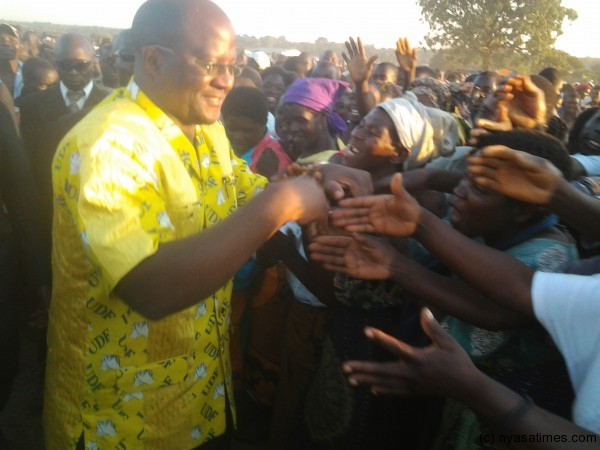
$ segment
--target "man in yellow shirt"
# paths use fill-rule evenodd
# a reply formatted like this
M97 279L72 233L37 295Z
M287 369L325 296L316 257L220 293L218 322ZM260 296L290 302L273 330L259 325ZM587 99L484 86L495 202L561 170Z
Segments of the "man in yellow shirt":
M232 86L236 54L233 29L224 12L208 0L149 0L137 11L132 28L135 45L135 75L128 87L119 89L86 116L61 142L52 164L55 207L53 238L53 290L48 339L48 359L44 423L47 449L152 449L227 448L226 431L234 416L228 344L231 277L278 228L289 220L310 221L326 215L328 205L320 185L307 176L271 185L253 199L265 187L265 179L248 171L246 164L234 156L218 118L223 100Z

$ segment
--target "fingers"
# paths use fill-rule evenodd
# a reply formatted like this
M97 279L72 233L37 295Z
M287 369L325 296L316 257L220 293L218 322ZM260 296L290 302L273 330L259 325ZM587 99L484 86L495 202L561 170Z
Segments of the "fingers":
M393 195L397 198L401 198L409 194L405 194L405 191L403 185L403 181L402 174L400 173L396 173L392 178L390 182L390 188Z
M343 364L343 370L347 373L349 384L354 387L368 387L374 395L408 395L414 393L413 383L403 377L399 370L386 370L386 365L393 364L399 365L398 369L401 369L401 363L371 363L359 361L351 361Z
M476 146L478 145L478 140L480 137L490 133L490 131L482 128L476 128L471 131L468 143L469 145Z
M362 40L359 36L357 39L358 53L364 58L362 59L366 59L366 55L362 41Z
M398 340L391 336L375 328L366 327L364 331L366 337L371 341L375 343L390 353L402 359L408 360L412 360L418 350L403 342Z
M353 38L349 37L348 41L344 42L347 50L350 57L351 58L357 54L358 50L355 42Z
M327 197L335 201L338 201L344 198L345 194L344 190L344 186L339 182L335 180L328 180L323 186Z
M377 59L378 58L377 55L370 57L369 60L367 62L368 69L371 70L372 68L372 67Z
M508 131L513 128L510 122L498 122L485 119L479 119L477 122L477 127L484 129L491 132Z
M450 346L454 347L457 345L451 336L444 330L428 308L422 308L420 318L421 326L426 334L435 346L446 348Z
M365 213L360 210L338 210L331 211L329 217L330 222L334 227L346 229L346 231L353 232L364 232L369 233L375 231L369 220L368 213L368 209Z

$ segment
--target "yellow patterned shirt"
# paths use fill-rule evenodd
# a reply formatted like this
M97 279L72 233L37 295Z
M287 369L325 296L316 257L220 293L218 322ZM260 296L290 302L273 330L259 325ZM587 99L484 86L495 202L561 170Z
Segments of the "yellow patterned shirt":
M53 239L53 293L48 334L48 354L44 424L47 449L63 450L74 447L83 431L87 449L183 449L196 447L224 432L226 423L226 398L233 409L229 345L231 280L207 300L199 298L197 305L158 321L152 321L131 310L112 290L125 274L155 252L162 243L184 238L220 223L265 186L265 179L250 172L246 164L234 156L221 123L197 127L195 144L191 143L174 123L132 82L128 87L116 91L87 115L60 143L52 166L55 204Z

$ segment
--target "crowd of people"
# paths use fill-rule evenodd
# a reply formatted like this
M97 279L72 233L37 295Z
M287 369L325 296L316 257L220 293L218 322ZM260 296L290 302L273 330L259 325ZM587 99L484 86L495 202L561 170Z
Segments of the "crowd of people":
M40 344L45 362L43 421L45 449L229 449L241 440L274 450L403 449L554 448L600 448L600 277L600 135L600 88L584 83L571 85L551 66L536 74L443 72L418 63L418 53L404 37L396 40L396 62L381 62L366 54L361 38L349 38L342 56L333 51L285 57L236 48L233 24L211 0L147 0L135 14L131 28L98 42L72 31L54 38L0 23L0 328L3 368L0 372L0 410L6 408L19 367L20 335L28 326L45 330ZM0 435L0 448L13 448L9 437Z

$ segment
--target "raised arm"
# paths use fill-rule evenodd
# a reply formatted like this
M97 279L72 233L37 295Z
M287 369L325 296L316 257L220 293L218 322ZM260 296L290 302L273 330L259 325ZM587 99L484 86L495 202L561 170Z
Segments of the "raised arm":
M410 44L407 38L399 38L396 43L395 55L400 69L404 74L404 84L402 87L404 93L407 90L409 85L414 81L415 77L417 62L417 52L416 48L411 48Z
M373 56L367 59L362 41L359 36L356 41L351 37L345 43L346 48L348 53L342 53L343 58L347 64L350 76L355 86L356 92L356 96L357 108L362 118L375 106L376 102L374 96L369 87L369 80L377 56Z

